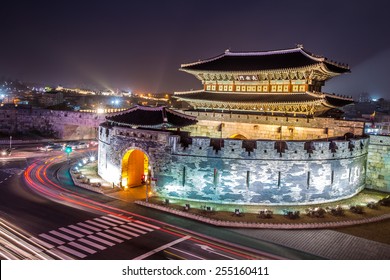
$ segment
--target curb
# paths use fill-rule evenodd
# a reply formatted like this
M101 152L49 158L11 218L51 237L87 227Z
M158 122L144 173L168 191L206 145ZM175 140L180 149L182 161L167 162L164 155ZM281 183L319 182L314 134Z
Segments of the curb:
M242 228L272 229L314 229L335 228L356 225L382 221L390 218L390 213L378 216L377 217L365 218L357 220L351 220L336 222L312 223L300 223L296 224L280 223L276 224L266 223L240 222L234 222L211 219L206 217L182 211L175 209L149 203L142 201L135 201L134 203L141 206L147 207L166 212L183 217L195 220L200 222L207 223L212 225L221 227Z

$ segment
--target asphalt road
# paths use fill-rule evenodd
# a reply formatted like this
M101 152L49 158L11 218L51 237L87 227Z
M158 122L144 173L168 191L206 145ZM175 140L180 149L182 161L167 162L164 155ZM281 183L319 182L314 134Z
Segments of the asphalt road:
M218 228L145 208L81 189L74 186L70 178L66 162L57 162L65 159L59 157L0 162L0 211L3 219L23 231L23 239L30 244L35 251L37 246L46 255L54 254L56 258L91 259L201 259L270 259L277 258L300 259L315 259L315 256L262 241L222 228Z

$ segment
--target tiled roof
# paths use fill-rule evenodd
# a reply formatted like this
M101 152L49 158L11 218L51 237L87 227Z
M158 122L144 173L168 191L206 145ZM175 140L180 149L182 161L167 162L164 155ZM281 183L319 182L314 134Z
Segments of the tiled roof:
M138 106L138 105L134 107L120 113L106 117L107 120L114 123L118 125L124 125L142 127L162 128L175 127L182 127L194 124L197 122L195 117L189 116L175 111L167 108L163 106L159 107L154 107Z
M344 73L350 71L348 66L331 61L323 57L316 56L306 51L303 48L299 47L298 48L274 51L256 52L236 52L226 51L225 53L210 59L201 60L197 62L181 65L181 70L216 71L254 71L269 70L284 69L299 68L322 63L327 67L329 71L337 73Z
M279 93L228 93L224 92L222 93L203 91L196 91L198 92L181 93L174 96L179 99L196 100L201 100L221 102L237 102L270 103L298 103L308 101L314 101L323 99L323 96L315 96L314 94L300 93L293 93L289 94Z

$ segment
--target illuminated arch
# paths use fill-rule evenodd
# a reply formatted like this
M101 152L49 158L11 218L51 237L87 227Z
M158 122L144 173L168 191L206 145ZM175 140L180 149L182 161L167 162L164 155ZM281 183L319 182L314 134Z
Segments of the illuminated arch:
M124 155L122 159L121 183L123 187L130 187L139 186L144 184L147 178L149 170L149 159L145 152L139 149L129 149Z
M232 135L228 138L237 139L246 139L248 138L241 134L234 134Z

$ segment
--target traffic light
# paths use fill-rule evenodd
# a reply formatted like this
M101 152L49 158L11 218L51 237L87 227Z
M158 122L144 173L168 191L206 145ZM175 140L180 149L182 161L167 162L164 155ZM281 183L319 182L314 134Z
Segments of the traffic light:
M72 147L68 146L66 146L65 149L65 153L67 153L69 155L72 151Z

